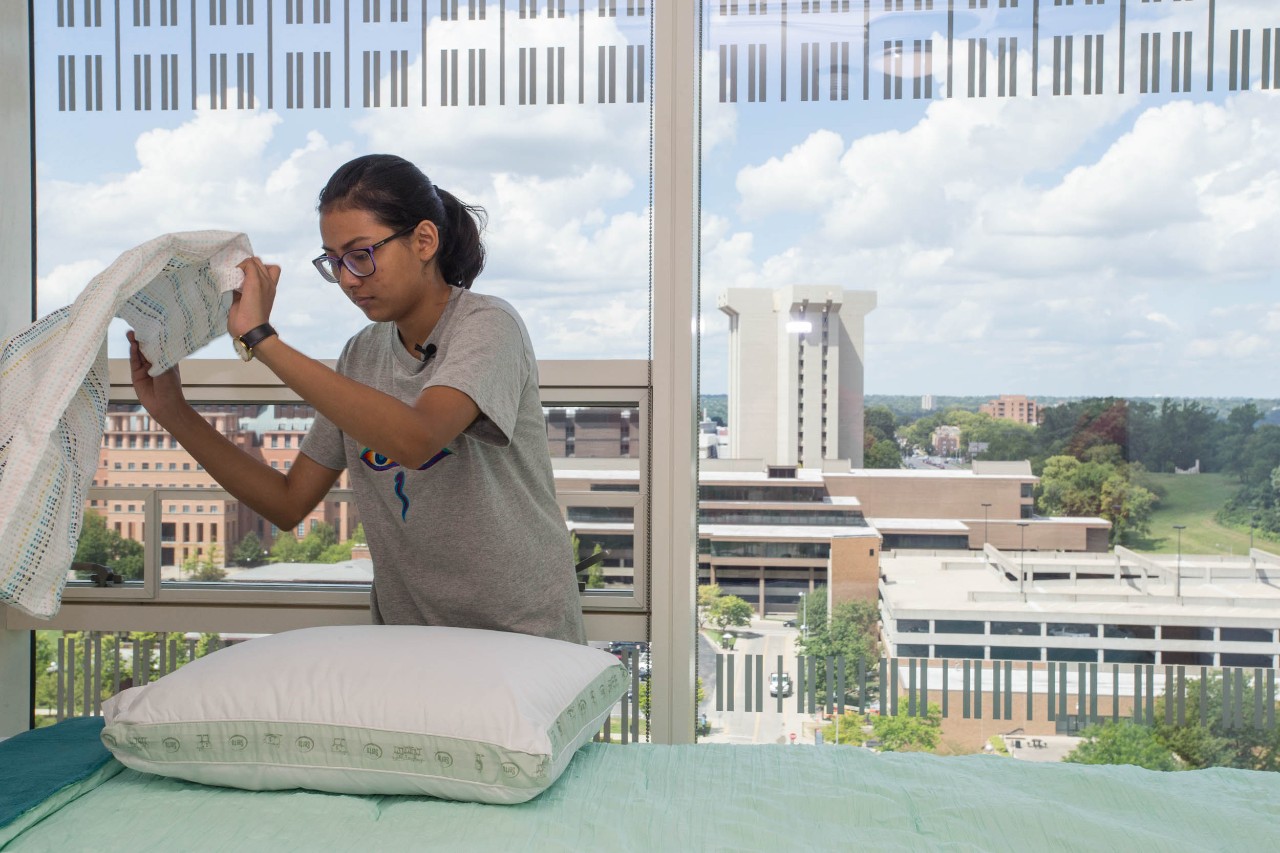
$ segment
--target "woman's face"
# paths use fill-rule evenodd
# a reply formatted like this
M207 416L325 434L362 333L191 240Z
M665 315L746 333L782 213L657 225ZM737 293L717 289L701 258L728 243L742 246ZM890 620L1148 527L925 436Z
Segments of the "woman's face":
M360 278L344 266L340 267L338 286L371 321L393 322L409 315L427 295L428 263L435 253L434 229L428 227L429 235L422 235L424 229L421 225L418 230L392 240L373 250L374 273ZM339 258L350 250L368 247L392 236L397 230L382 223L367 211L353 208L341 208L324 211L319 219L324 254Z

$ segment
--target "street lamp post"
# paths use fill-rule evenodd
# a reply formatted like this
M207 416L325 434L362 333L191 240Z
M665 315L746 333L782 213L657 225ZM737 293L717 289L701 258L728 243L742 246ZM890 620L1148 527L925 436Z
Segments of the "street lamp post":
M1260 520L1260 515L1254 514L1252 517L1250 527L1250 552L1252 552L1254 545L1254 532Z
M1181 600L1180 588L1181 572L1180 568L1181 564L1181 539L1182 531L1187 525L1172 525L1177 532L1177 556L1175 568L1175 601L1180 602Z
M1020 559L1019 582L1019 593L1024 594L1025 564L1025 531L1030 522L1017 522L1020 529Z
M980 505L984 508L984 548L989 542L989 508L993 505L988 502L984 502Z

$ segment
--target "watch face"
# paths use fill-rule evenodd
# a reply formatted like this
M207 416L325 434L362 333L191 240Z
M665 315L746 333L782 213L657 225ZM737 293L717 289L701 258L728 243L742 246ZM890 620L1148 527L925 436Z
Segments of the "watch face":
M239 337L233 337L232 339L235 350L240 359L247 362L252 360L253 356L252 351L241 341Z

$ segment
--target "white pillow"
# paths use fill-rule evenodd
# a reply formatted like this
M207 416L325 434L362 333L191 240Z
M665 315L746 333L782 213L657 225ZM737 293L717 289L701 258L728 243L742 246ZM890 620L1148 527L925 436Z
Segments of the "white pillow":
M199 782L255 790L302 788L342 793L429 795L448 799L512 804L533 798L557 779L578 748L593 737L628 687L626 667L605 651L554 639L475 629L386 625L307 628L254 639L201 658L152 683L123 691L105 702L103 742L123 764L138 770Z

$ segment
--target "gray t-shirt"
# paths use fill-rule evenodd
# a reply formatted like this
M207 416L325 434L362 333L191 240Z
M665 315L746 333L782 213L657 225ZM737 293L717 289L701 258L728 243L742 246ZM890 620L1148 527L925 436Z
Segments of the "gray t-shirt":
M585 637L568 530L557 505L534 354L526 328L514 309L503 300L454 287L445 310L424 347L435 345L435 354L424 363L404 350L393 323L374 323L349 340L336 366L339 373L412 404L426 387L444 385L466 393L478 406L481 415L439 454L417 470L409 470L341 432L328 418L318 415L300 450L325 468L348 471L374 565L372 612L375 623L458 626L526 633L582 643Z

